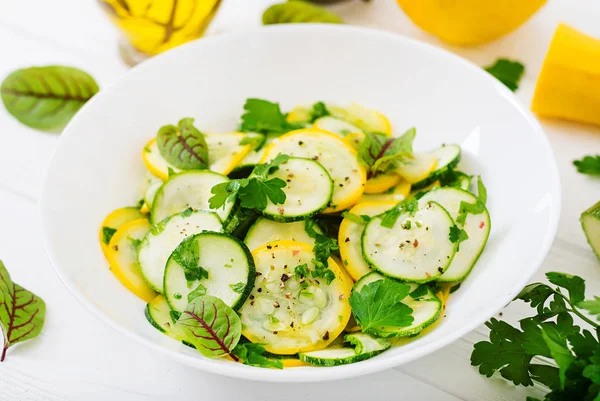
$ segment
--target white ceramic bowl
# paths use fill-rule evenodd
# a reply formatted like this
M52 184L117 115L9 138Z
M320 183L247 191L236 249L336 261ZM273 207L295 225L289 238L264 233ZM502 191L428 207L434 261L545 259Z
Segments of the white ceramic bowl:
M478 326L513 299L540 265L555 235L560 209L559 177L550 146L536 120L519 105L511 92L481 69L445 51L394 34L343 26L293 25L203 39L158 56L132 70L116 84L104 90L85 106L64 131L47 174L42 203L43 231L48 252L60 277L77 298L101 319L136 340L150 346L149 352L163 352L186 364L223 375L265 381L315 381L352 377L404 364L449 344ZM417 127L416 149L425 150L446 143L460 143L464 149L463 166L466 171L482 174L488 189L492 229L489 242L473 272L451 298L444 318L436 329L406 345L361 363L331 368L306 367L280 370L254 368L223 360L210 360L158 332L144 320L144 303L126 290L109 271L96 237L103 218L114 208L137 203L145 170L141 158L142 148L161 126L191 115L201 129L213 131L234 130L247 97L258 97L280 102L283 109L319 100L342 104L356 101L388 115L397 134L412 126Z

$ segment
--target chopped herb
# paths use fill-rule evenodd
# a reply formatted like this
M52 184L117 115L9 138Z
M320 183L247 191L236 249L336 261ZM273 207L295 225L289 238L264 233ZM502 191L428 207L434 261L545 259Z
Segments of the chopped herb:
M241 282L237 282L239 283L232 284L231 283L230 288L237 293L239 293L241 294L244 290L246 286L246 284Z
M271 367L281 369L283 368L283 362L279 359L269 358L265 356L266 352L263 344L260 344L248 342L241 342L232 350L233 354L241 360L245 364L251 366L267 368Z
M450 227L449 236L449 240L453 243L457 243L457 252L459 251L460 243L468 239L469 238L465 230L460 228L456 225L454 225Z
M188 282L210 278L208 271L199 265L199 242L192 237L188 237L173 251L172 256L177 263L181 266L184 271L185 277Z
M381 226L388 228L393 228L397 220L401 214L405 213L409 213L410 215L414 215L418 209L418 201L413 198L413 199L401 201L393 208L384 213L382 217Z
M342 217L346 218L351 221L357 224L366 224L370 221L371 217L367 215L358 215L347 212L342 212Z
M182 298L182 294L178 293L174 293L174 295L173 295L176 300L178 300Z
M469 203L462 200L459 207L459 213L456 219L456 223L463 225L466 223L467 214L480 214L484 212L486 208L485 206L487 199L487 191L480 176L479 175L477 179L478 191L478 200L474 203Z
M310 122L312 123L316 120L322 117L328 116L331 114L327 108L324 102L320 101L313 104L311 109L310 116Z
M495 64L483 68L489 73L499 80L513 92L517 90L521 79L524 73L525 69L524 65L520 62L508 60L508 59L501 58L496 60Z
M142 240L133 238L131 237L129 237L127 238L132 247L136 250L138 249L142 242Z
M600 175L600 154L595 156L584 156L581 160L577 160L573 162L579 172L583 174L594 175Z
M117 230L113 228L109 227L102 227L102 240L105 245L107 245L109 244L111 239L116 232Z
M294 272L296 280L299 280L307 277L309 273L308 266L306 263L305 264L299 265L294 268Z

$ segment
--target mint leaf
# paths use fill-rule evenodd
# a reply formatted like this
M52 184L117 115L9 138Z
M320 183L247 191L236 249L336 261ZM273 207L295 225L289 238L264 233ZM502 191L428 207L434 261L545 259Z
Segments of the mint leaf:
M524 65L521 63L516 61L512 61L508 59L500 58L492 65L483 68L489 73L499 80L513 92L518 89L519 83L524 73L525 69Z
M303 127L296 124L291 124L286 121L285 115L281 112L279 104L260 99L252 98L248 98L244 106L246 113L242 115L241 131L246 132L253 132L263 134L282 134L295 129Z
M184 333L189 343L193 344L198 351L205 356L214 358L227 355L237 362L239 358L232 352L239 340L241 335L241 322L239 316L228 306L221 300L215 297L206 295L195 299L189 303L177 322L176 327Z
M353 291L349 299L353 314L358 324L364 332L369 333L374 328L378 329L386 326L397 327L405 327L411 325L414 319L411 315L412 309L405 304L401 302L410 292L410 286L388 278L384 278L365 285L358 291Z
M185 277L188 282L192 282L197 280L208 279L209 276L208 271L199 265L199 245L197 240L193 237L188 237L174 250L171 256L181 266L184 271Z
M346 218L351 221L357 224L361 224L364 225L368 223L371 219L371 217L367 215L359 215L353 214L349 212L343 212L342 215L343 218Z
M600 154L595 156L584 156L581 160L577 160L573 161L573 165L577 168L577 171L583 174L594 175L600 175Z
M233 350L233 354L239 358L246 365L266 368L271 367L281 369L283 368L283 362L279 359L272 359L265 356L266 352L263 345L249 342L240 342Z
M193 125L194 118L185 118L179 121L178 126L168 125L161 127L157 135L157 144L161 155L166 161L177 168L186 170L193 169L206 169L208 166L208 148L203 134Z
M37 337L40 333L44 325L46 306L44 301L39 297L33 293L13 282L4 264L0 260L0 327L2 330L4 342L0 356L0 362L4 361L8 349L17 343Z
M193 300L199 297L206 295L207 291L207 289L204 285L200 284L198 284L198 286L188 294L187 299L188 299L188 303L192 302Z
M102 241L105 245L109 244L111 239L116 232L117 230L113 228L104 226L103 228L102 226Z

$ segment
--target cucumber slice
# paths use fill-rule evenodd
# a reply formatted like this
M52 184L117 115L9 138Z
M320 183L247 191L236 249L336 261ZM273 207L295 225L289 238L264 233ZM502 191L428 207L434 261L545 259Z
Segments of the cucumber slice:
M277 222L264 218L259 218L250 228L247 233L244 241L250 250L256 249L265 244L276 241L283 240L289 240L314 245L315 240L306 233L305 228L305 221L300 221L288 223L283 223ZM315 223L314 227L315 231L322 234L321 230Z
M387 340L382 338L377 338L365 333L358 332L356 333L348 334L343 338L349 344L345 347L333 347L320 350L301 353L298 356L300 360L317 366L336 366L359 362L373 357L381 353L391 347L391 343Z
M212 196L211 191L212 187L220 183L229 181L229 179L223 175L206 170L191 170L173 175L160 187L155 196L152 208L151 220L154 224L161 221L170 216L190 208L198 210L203 210L216 212L220 219L225 222L229 216L233 206L233 202L229 202L217 210L211 209L208 201Z
M297 157L302 157L318 161L327 171L333 180L334 186L331 204L324 212L328 213L341 211L355 204L363 193L366 179L366 172L363 166L358 161L356 151L348 144L336 135L317 129L301 129L285 134L268 146L264 154L263 162L271 161L280 153L286 154Z
M303 158L291 157L274 172L268 175L268 179L279 178L286 182L286 187L282 189L286 195L285 203L276 205L268 201L267 207L261 213L274 221L285 222L291 222L305 219L315 215L325 210L331 201L333 192L333 182L327 170L318 162Z
M329 269L334 273L335 279L328 284L321 278L314 278L311 274L315 269L313 262L315 257L311 245L293 241L284 240L267 244L253 251L257 272L255 285L249 299L239 311L243 329L242 334L252 342L265 344L265 349L271 353L287 355L324 348L336 338L346 326L350 316L350 306L348 300L352 283L350 279L345 277L340 268L332 258L328 260ZM305 263L307 271L301 268Z
M193 292L192 297L203 295L211 295L219 298L226 304L236 310L242 306L252 289L254 283L255 273L254 261L247 247L237 238L222 233L206 232L186 238L173 252L167 262L164 279L164 293L167 300L172 309L179 312L183 312L190 301L187 296ZM208 272L208 278L187 282L184 267L177 261L183 258L196 267L199 266Z
M587 240L595 254L600 260L600 202L599 202L583 212L580 219L583 230L586 236Z
M159 293L163 293L164 283L164 275L166 263L174 249L187 237L205 231L222 232L222 224L219 218L215 213L204 211L188 209L187 210L169 217L154 226L144 238L139 247L137 253L137 259L141 272L149 286Z
M435 295L431 289L427 286L426 291L422 293L418 296L410 294L401 301L413 310L412 315L414 319L413 323L409 326L405 327L389 327L373 328L369 329L371 333L383 338L396 337L403 337L414 336L437 320L442 310L442 301ZM366 275L354 285L353 291L359 291L363 286L378 280L384 279L384 276L376 272L373 272ZM407 283L411 288L411 293L421 286L426 286L425 284Z
M350 134L362 134L364 138L364 133L361 129L354 125L348 122L338 118L330 116L318 118L313 124L313 127L330 132L339 136L343 138Z
M449 267L438 280L444 282L453 282L462 281L470 272L478 259L486 244L489 236L491 226L490 217L486 208L483 213L476 215L468 214L464 226L460 227L465 230L469 238L461 242L455 255ZM452 218L456 220L461 202L474 203L478 200L473 194L460 188L445 187L433 190L424 195L419 201L419 206L424 207L428 202L432 201L436 202L446 209Z
M417 183L429 177L429 176L435 169L438 162L436 157L429 153L415 153L411 159L406 159L403 163L399 163L395 168L394 171L407 181L408 183L413 184L413 190L414 188L414 183Z
M208 148L209 164L209 170L226 175L230 173L244 158L251 150L251 145L247 144L243 145L239 143L246 137L246 134L235 132L230 133L204 133L204 137Z
M150 324L161 332L178 341L186 341L186 336L175 324L178 318L178 314L171 310L165 297L161 294L159 295L147 304L144 313L146 318Z
M150 209L152 208L152 205L157 192L162 185L163 181L155 177L153 177L148 180L146 189L144 192L144 201L147 207Z
M377 216L368 223L362 235L362 249L366 261L377 270L386 275L403 280L422 283L435 280L447 270L456 252L457 245L449 240L450 227L454 226L454 221L445 209L437 203L431 201L426 203L412 216L406 212L400 215L391 229L381 226L383 216Z
M429 153L437 159L436 167L434 171L425 178L413 184L413 189L419 189L427 186L437 180L445 180L448 176L452 174L452 170L459 163L461 155L461 148L457 145L445 145Z
M389 136L392 132L391 125L386 116L381 113L371 109L369 109L357 103L353 103L345 109L334 105L326 105L332 116L342 119L349 122L365 131L383 133Z
M366 224L362 224L345 217L340 226L338 234L338 240L340 255L346 269L355 281L372 271L370 267L364 259L362 252L361 237ZM365 215L371 217L378 215L394 207L397 202L391 201L385 202L374 202L360 203L352 208L349 213L360 216Z

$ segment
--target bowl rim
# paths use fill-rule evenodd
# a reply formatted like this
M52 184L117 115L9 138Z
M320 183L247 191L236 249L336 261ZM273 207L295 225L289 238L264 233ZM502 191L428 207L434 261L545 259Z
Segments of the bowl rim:
M132 68L102 90L83 106L66 127L59 139L45 173L40 202L41 226L44 246L55 271L63 283L79 302L97 318L124 335L168 356L179 362L207 372L236 378L267 382L317 382L350 378L375 373L391 368L406 364L449 345L478 327L506 306L521 290L538 270L550 249L557 231L561 209L561 190L560 177L556 159L547 137L538 121L531 112L523 107L511 91L478 66L467 60L446 50L424 42L392 32L365 27L331 24L311 24L274 25L206 37L184 44L152 58ZM438 57L454 62L496 84L496 88L511 105L523 116L530 127L533 135L541 139L544 153L550 155L550 163L547 167L552 177L553 183L548 193L553 201L550 211L550 220L546 230L542 245L539 249L531 268L504 297L476 316L460 329L433 343L411 350L407 353L382 359L371 359L359 363L319 369L308 367L278 370L249 367L241 364L227 363L206 358L199 358L172 350L143 337L113 321L95 305L79 290L74 282L61 268L53 249L48 240L50 231L49 227L48 194L51 190L49 183L49 176L55 161L56 153L64 139L74 134L71 128L86 112L115 87L123 83L138 72L175 58L180 53L203 47L205 43L212 42L227 41L237 38L255 35L274 34L279 32L307 33L330 32L351 32L355 34L395 41L417 47Z

